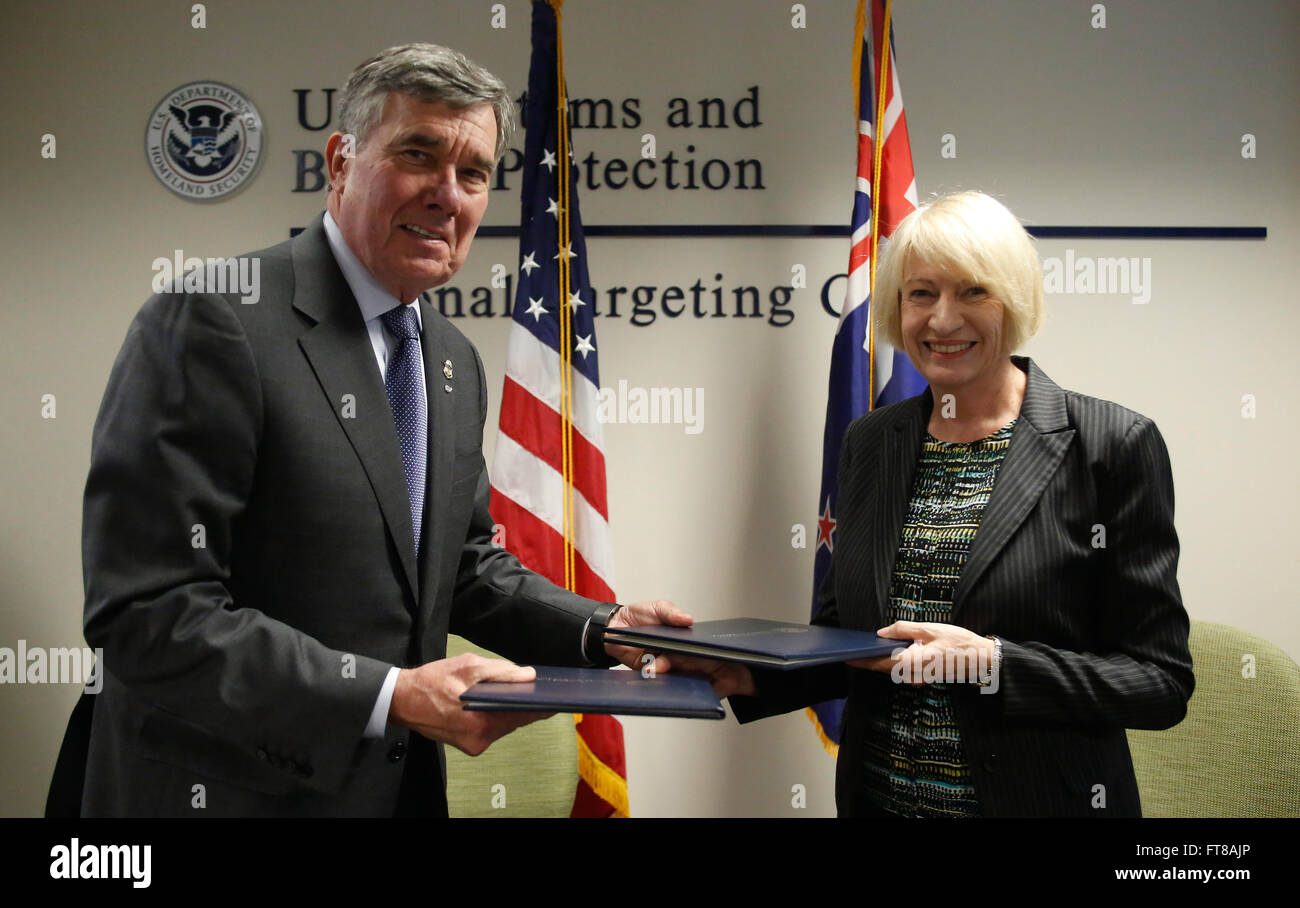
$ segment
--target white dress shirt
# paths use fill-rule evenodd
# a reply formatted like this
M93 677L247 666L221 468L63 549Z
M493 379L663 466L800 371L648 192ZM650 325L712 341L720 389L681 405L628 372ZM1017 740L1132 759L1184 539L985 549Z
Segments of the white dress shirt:
M324 214L324 226L331 250L361 310L375 355L381 379L386 377L387 364L398 342L384 326L379 316L401 303L414 306L419 328L422 333L422 320L416 298L409 301L401 301L389 294L357 258L345 241L338 226L328 211ZM400 669L394 665L387 675L364 733L367 738L383 738L391 701ZM419 373L427 409L427 389L422 368Z

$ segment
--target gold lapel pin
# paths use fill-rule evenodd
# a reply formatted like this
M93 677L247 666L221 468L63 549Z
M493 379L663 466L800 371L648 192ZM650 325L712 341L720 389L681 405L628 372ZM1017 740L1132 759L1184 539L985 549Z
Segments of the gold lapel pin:
M443 367L443 373L445 378L449 380L453 378L453 368L451 360L445 360Z

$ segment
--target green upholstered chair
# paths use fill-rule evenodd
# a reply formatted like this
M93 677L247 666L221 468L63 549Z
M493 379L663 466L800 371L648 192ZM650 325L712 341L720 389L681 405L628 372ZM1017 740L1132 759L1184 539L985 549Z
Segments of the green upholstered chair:
M519 729L493 743L483 754L472 758L452 746L446 747L448 808L451 817L568 817L572 808L578 779L578 749L574 720L572 714L558 714ZM448 657L470 652L489 657L493 654L453 635L448 638Z
M1196 684L1184 721L1165 731L1129 730L1128 735L1145 817L1300 817L1300 668L1286 653L1262 638L1223 624L1192 621L1190 641Z

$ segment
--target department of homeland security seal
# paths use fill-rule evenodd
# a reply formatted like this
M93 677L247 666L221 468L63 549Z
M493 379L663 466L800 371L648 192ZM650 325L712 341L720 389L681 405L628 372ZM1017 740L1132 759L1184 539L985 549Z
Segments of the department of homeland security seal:
M155 176L171 191L189 200L208 201L231 195L251 179L260 164L263 139L262 119L255 105L239 91L218 82L200 81L187 84L168 93L157 105L150 116L146 132L146 151L149 164Z

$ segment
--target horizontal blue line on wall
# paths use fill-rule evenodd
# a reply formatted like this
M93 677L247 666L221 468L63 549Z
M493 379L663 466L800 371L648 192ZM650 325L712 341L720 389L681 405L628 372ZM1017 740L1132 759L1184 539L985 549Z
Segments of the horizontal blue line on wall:
M589 237L733 238L792 237L817 237L848 238L849 227L837 225L586 225L583 230ZM1261 226L1239 227L1194 226L1188 227L1124 226L1040 226L1025 226L1032 236L1042 239L1267 239L1267 228ZM510 238L519 236L518 226L480 226L476 236L494 238ZM296 227L290 229L290 237L301 233L304 228Z
M591 225L583 226L587 237L681 237L688 238L711 237L721 238L786 237L825 237L848 238L850 228L840 225ZM1045 239L1263 239L1267 237L1266 227L1199 227L1111 226L1025 226L1032 236ZM518 237L520 228L514 226L480 226L477 235L483 237Z

